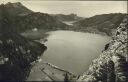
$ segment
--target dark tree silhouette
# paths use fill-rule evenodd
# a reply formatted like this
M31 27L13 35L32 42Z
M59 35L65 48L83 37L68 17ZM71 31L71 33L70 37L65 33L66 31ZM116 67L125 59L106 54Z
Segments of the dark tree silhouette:
M67 72L65 75L64 82L69 82L69 77Z

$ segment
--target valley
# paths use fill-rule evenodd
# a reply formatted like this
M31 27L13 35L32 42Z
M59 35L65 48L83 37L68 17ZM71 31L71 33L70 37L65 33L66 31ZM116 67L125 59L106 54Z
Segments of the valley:
M117 82L111 79L111 75L115 80L114 76L117 76L122 82L126 82L127 78L127 73L126 75L127 69L124 68L127 64L126 44L127 40L127 36L126 29L128 24L126 19L128 14L124 13L118 13L102 14L93 16L88 18L84 17L77 16L77 14L72 13L67 15L63 14L51 14L43 12L36 12L29 9L19 2L14 3L8 2L10 3L2 4L0 6L0 63L0 80L8 80L15 81L13 80L30 81L40 81L44 80L49 81L79 81L96 82L100 81L103 82L107 82L106 79L111 81L109 82ZM112 70L109 74L106 70ZM122 77L119 77L120 74L123 74ZM105 68L105 74L103 72ZM103 79L98 79L103 77ZM104 67L107 66L107 68ZM125 66L123 67L120 66ZM121 81L116 81L119 82Z

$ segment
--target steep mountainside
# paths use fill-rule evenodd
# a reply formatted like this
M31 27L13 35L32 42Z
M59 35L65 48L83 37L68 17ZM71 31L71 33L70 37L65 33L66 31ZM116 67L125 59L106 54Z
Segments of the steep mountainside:
M127 44L128 40L127 36L128 22L128 15L123 21L118 28L117 27L116 33L117 34L113 35L113 39L110 43L105 46L105 50L103 52L97 59L93 60L93 62L90 66L87 72L85 72L81 77L80 75L79 81L92 82L128 82L128 55L127 51L128 47Z
M98 15L88 18L84 19L74 23L75 28L76 30L79 29L77 30L93 31L94 29L94 31L98 30L98 31L106 33L107 35L111 35L114 28L115 30L119 25L123 19L126 15L127 14L116 13L114 14L108 14Z
M46 49L46 46L37 42L27 39L15 32L12 28L13 27L15 27L12 24L9 13L8 14L4 5L0 5L2 13L1 11L0 15L1 13L0 26L0 81L6 80L7 81L13 81L18 80L22 81L26 80L30 72L31 68L33 66L32 62L33 64L41 55Z

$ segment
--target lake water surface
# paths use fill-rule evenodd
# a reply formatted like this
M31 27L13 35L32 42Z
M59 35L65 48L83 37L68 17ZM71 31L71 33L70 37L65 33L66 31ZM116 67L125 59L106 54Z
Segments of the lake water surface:
M42 57L43 61L46 61L55 65L70 72L72 72L76 74L80 74L87 70L89 66L90 65L92 60L99 56L103 49L104 49L104 45L110 41L111 39L111 38L107 36L103 36L98 34L85 33L70 31L52 31L54 32L49 32L49 37L47 39L49 40L44 44L47 46L47 50L43 55Z

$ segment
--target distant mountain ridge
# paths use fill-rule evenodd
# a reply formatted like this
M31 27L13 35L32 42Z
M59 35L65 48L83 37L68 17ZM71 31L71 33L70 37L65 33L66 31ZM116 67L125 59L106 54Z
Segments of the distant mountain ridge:
M117 13L110 13L112 14L108 14L96 15L92 17L83 19L83 20L78 21L74 23L74 26L76 30L79 29L80 30L91 31L95 30L93 31L97 30L101 32L103 32L107 34L107 35L111 35L113 30L117 28L123 19L126 15L127 14Z
M61 21L77 21L83 19L83 17L76 16L78 15L76 14L72 14L74 13L68 15L60 14L54 14L50 15Z

